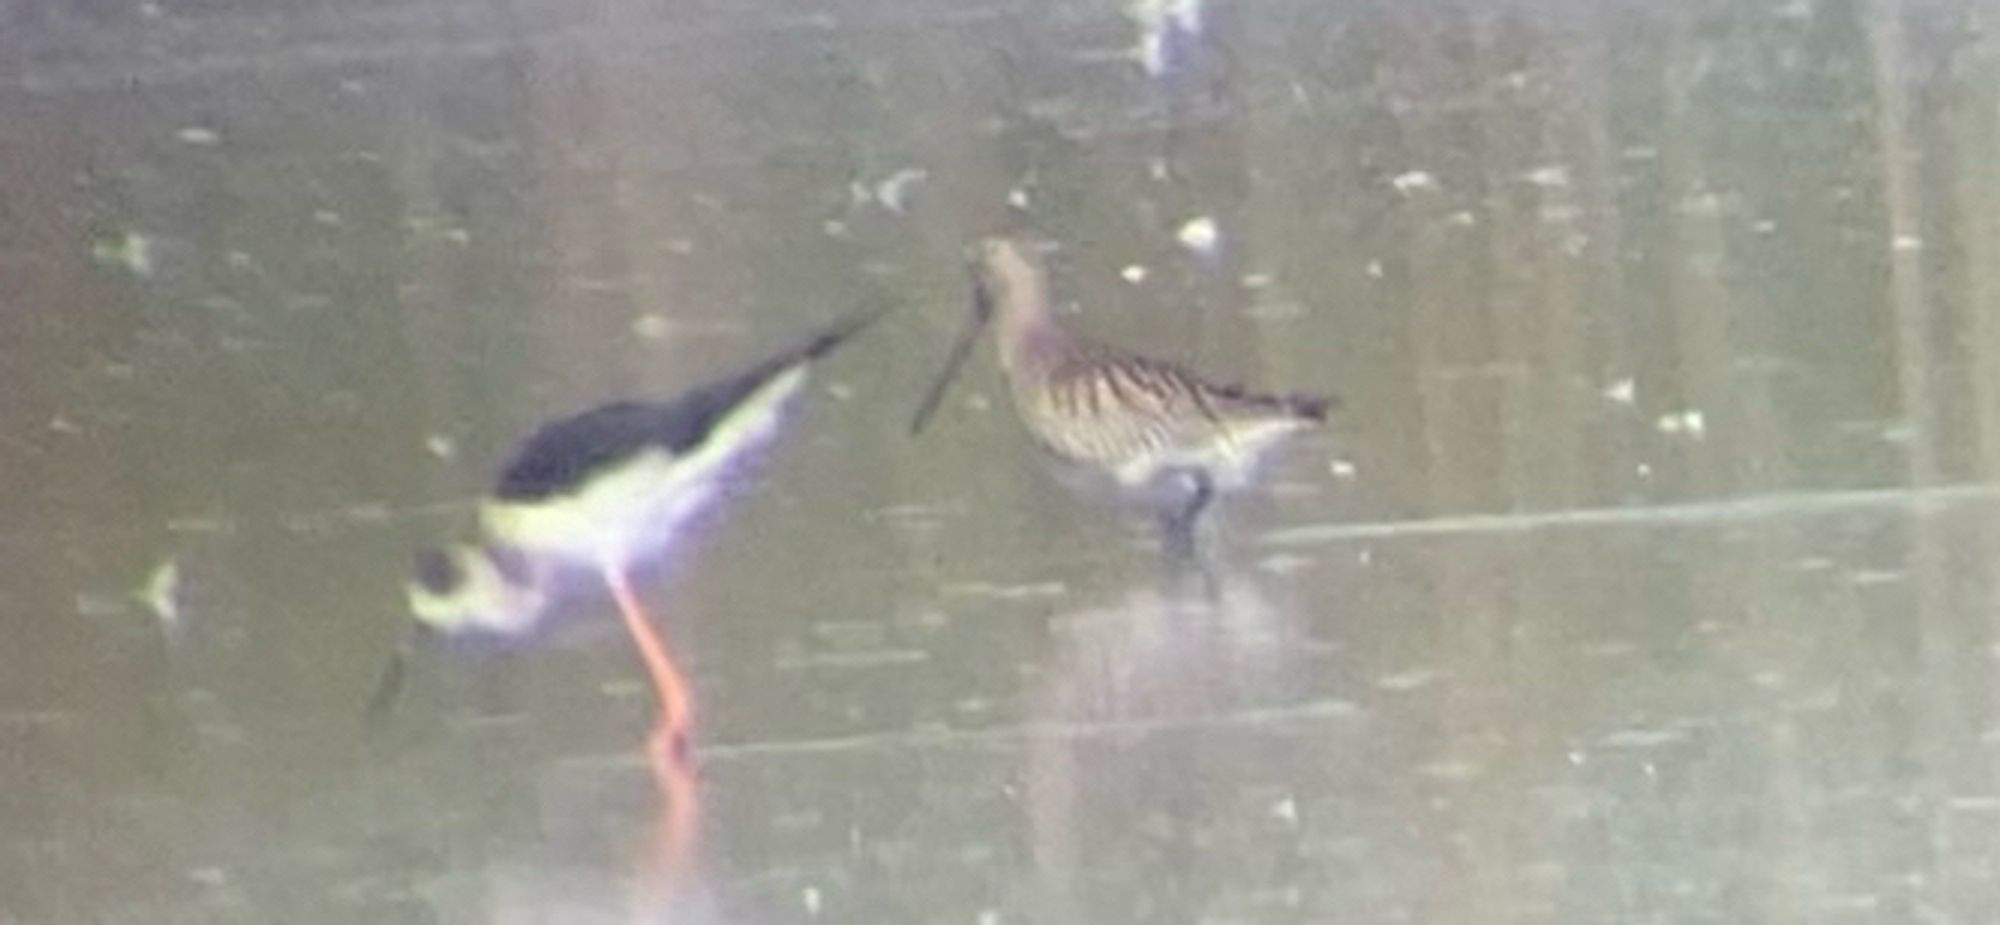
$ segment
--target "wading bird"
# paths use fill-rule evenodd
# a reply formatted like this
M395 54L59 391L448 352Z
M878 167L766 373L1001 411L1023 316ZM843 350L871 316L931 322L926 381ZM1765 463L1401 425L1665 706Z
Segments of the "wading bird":
M500 470L495 486L480 503L478 542L421 551L407 594L418 637L432 636L521 637L540 624L567 575L593 571L609 589L643 662L661 711L649 749L658 767L683 760L692 711L686 681L629 582L632 568L663 556L700 513L730 487L736 474L776 437L785 410L802 389L810 366L879 318L883 308L846 317L797 346L744 370L663 401L620 401L546 423L528 437ZM371 718L385 714L401 686L407 643L387 666L369 706Z
M972 287L971 314L910 424L913 435L925 427L987 322L997 318L998 360L1019 418L1042 449L1055 460L1064 482L1088 490L1106 486L1119 497L1139 501L1159 512L1166 550L1177 557L1193 554L1197 519L1218 493L1241 489L1252 482L1259 461L1284 438L1324 421L1332 400L1315 396L1266 394L1213 382L1179 365L1121 350L1072 334L1059 324L1052 310L1047 273L1037 246L1014 238L990 238L977 243L971 263Z

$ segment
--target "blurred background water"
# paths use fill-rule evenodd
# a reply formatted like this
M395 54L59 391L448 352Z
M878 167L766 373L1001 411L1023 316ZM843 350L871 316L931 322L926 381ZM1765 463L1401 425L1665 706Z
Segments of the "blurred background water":
M2000 446L2000 52L1986 5L1958 0L1613 2L396 0L333 4L223 0L0 1L0 922L1867 922L1984 922L2000 908L1995 524ZM360 705L406 622L401 593L413 548L460 533L497 460L538 420L619 396L668 394L760 356L853 305L888 296L905 309L828 365L764 474L648 597L692 669L701 715L693 789L668 800L649 786L639 749L650 705L608 604L586 599L543 647L424 655L389 729L365 736ZM1079 329L1231 378L1343 396L1339 426L1291 448L1263 491L1224 512L1212 603L1176 596L1132 523L1063 492L1039 467L985 358L921 441L903 426L965 303L964 244L1023 222L1061 243L1056 272Z

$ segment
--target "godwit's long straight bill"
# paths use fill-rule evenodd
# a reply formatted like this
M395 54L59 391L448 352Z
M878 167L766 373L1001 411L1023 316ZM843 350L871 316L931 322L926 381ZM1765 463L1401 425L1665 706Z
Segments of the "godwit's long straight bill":
M992 303L990 294L978 284L975 276L968 313L939 373L928 389L911 422L910 433L916 436L926 427L975 345L978 337L992 317Z

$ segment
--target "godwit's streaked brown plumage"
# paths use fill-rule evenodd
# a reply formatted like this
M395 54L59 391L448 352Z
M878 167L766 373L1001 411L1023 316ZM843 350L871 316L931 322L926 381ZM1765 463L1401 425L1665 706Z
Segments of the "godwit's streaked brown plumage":
M1046 271L1036 246L1017 239L992 237L977 244L973 261L973 314L913 421L912 432L923 429L988 318L996 319L999 362L1020 419L1040 446L1059 462L1107 478L1124 494L1141 497L1161 507L1170 543L1191 543L1194 522L1217 492L1240 489L1251 483L1259 460L1285 437L1324 421L1331 401L1315 396L1267 394L1213 382L1175 363L1131 353L1072 334L1053 315Z

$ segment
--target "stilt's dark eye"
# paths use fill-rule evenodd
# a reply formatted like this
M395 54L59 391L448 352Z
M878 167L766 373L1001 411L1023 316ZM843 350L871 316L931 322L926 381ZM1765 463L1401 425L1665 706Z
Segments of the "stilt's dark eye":
M415 554L415 571L418 582L426 589L434 593L442 594L454 588L463 578L461 572L454 560L442 550L432 547L425 547Z

